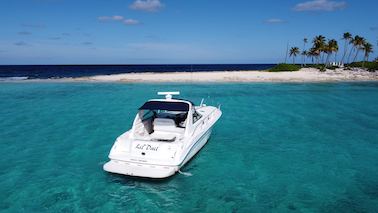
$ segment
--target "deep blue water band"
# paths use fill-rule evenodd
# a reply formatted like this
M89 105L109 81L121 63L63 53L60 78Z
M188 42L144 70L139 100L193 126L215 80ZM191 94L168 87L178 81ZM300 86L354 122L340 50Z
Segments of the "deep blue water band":
M152 72L192 72L215 71L235 71L258 70L263 70L268 69L274 66L274 64L194 64L196 65L185 64L175 65L172 64L168 65L0 65L0 78L13 77L26 77L30 79L37 78L45 79L50 78L77 77L100 75L105 75L125 73Z

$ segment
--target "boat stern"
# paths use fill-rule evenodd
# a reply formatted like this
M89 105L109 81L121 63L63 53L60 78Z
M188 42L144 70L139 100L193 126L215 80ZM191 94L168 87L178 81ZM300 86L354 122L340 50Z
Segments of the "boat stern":
M152 165L140 163L127 162L123 161L115 160L110 160L110 161L104 164L103 169L108 172L113 173L131 176L141 177L154 178L165 178L173 175L178 171L178 167L176 166L168 166Z

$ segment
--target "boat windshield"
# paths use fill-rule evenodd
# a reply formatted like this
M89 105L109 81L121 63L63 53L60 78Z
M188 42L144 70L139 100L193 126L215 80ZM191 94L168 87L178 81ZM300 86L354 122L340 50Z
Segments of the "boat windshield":
M141 116L141 120L144 121L151 120L152 122L156 119L169 119L173 120L177 127L181 127L181 128L185 127L185 121L187 117L188 113L187 111L180 111L160 110L143 110L143 109L139 111L139 115Z
M149 101L139 108L139 116L145 128L149 134L152 134L160 131L167 132L177 132L181 133L183 128L186 126L186 121L190 107L190 105L188 102L174 101Z
M188 112L190 107L188 103L182 102L174 102L156 101L149 101L139 108L139 110L155 110L153 111L160 110L171 111L184 112Z

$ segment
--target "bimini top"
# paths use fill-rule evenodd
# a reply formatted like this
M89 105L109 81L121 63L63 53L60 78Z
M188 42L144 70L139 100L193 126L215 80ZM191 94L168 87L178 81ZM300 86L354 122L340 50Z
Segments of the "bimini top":
M159 110L178 111L189 111L190 106L188 103L184 102L174 102L160 101L156 101L152 100L154 101L149 101L139 108L139 110Z

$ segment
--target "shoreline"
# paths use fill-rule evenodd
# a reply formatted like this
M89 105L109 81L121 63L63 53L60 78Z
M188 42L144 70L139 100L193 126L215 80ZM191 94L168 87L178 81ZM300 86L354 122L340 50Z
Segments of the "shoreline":
M154 73L150 72L103 75L90 76L86 77L68 78L46 79L8 80L0 81L1 82L108 82L131 83L241 83L274 82L282 83L289 82L298 83L305 82L312 83L321 82L373 82L378 81L378 72L369 72L361 69L347 70L338 69L321 72L317 69L313 68L302 68L302 70L290 72L271 72L263 70L239 71L223 71L201 72L168 72Z

